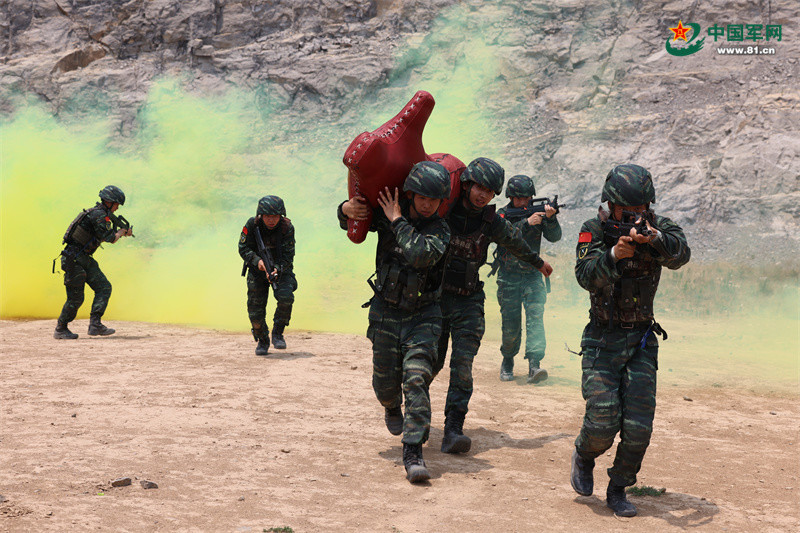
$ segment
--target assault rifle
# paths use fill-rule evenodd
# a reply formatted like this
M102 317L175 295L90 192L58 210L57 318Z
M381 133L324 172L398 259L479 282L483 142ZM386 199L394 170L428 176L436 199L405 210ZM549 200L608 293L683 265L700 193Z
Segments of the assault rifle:
M108 213L107 215L113 224L115 233L119 229L132 230L132 226L129 222L125 217L121 215L117 216L112 213ZM131 232L131 237L136 237Z
M267 279L271 286L273 291L277 290L277 284L279 273L273 275L272 273L277 267L268 248L267 248L264 243L257 223L254 228L254 232L257 246L257 254L264 263L266 271ZM243 266L241 275L245 276L248 265L246 262Z
M527 206L517 208L511 207L511 203L500 216L512 223L517 222L522 219L526 219L535 213L545 213L545 206L549 205L555 209L556 214L560 213L560 208L567 207L567 204L558 204L558 195L554 195L552 202L548 197L535 198L530 201ZM494 261L487 263L491 268L488 277L494 276L501 265L498 257L498 248L495 248L493 255ZM549 278L547 281L549 288Z
M638 234L648 237L656 234L646 226L648 221L654 227L654 213L648 210L641 213L637 213L629 211L622 211L622 221L615 220L610 217L603 223L604 243L610 248L616 245L622 235L629 236L631 229L635 229Z
M516 208L510 206L506 208L505 213L501 215L510 222L515 222L529 217L535 213L545 213L545 206L549 205L554 208L557 215L560 211L561 207L568 207L564 204L558 204L558 195L554 195L552 202L548 197L535 198L531 200L527 206Z

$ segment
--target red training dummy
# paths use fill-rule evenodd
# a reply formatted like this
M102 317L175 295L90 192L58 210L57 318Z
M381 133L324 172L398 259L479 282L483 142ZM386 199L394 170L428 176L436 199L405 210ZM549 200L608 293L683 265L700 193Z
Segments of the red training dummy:
M450 172L452 190L450 200L442 204L438 213L444 216L449 206L460 194L460 182L459 177L465 166L459 159L449 154L426 154L422 144L422 132L435 104L433 97L425 91L418 91L396 116L372 132L361 133L351 143L344 154L343 162L348 169L348 197L362 196L373 209L378 207L378 193L386 187L402 189L406 177L415 163L426 160L440 163ZM365 220L349 220L347 235L355 243L362 243L365 239L373 217L371 212Z

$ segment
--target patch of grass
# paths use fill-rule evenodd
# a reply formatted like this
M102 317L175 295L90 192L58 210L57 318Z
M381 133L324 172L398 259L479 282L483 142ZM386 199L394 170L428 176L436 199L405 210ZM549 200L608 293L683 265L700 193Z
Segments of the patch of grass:
M666 488L657 489L654 487L644 485L640 486L632 486L627 489L627 493L637 496L652 496L657 497L662 495L666 492Z
M263 533L294 533L294 529L288 526L284 526L282 527L272 527L268 529L263 529Z

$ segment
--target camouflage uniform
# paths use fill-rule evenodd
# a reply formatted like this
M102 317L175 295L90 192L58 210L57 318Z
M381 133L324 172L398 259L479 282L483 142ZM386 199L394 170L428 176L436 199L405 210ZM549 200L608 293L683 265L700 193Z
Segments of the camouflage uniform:
M523 238L520 230L496 214L494 204L476 210L468 201L470 182L480 184L500 194L504 179L503 169L494 161L484 158L478 158L469 164L460 179L466 184L461 196L450 210L446 219L452 233L450 245L445 263L442 304L443 324L434 376L443 368L447 356L448 344L452 337L449 385L445 407L445 437L442 450L447 451L455 438L464 443L463 447L456 445L456 453L468 451L470 443L462 434L463 422L473 390L472 366L485 330L483 282L479 278L479 268L486 263L488 247L491 242L505 246L508 251L537 268L545 264L537 253L533 252Z
M450 239L450 232L445 222L436 213L427 218L409 216L414 195L443 200L449 198L451 189L450 174L441 164L425 161L414 165L404 183L403 191L411 194L412 200L400 198L401 216L390 223L382 209L376 209L370 230L378 233L375 282L369 281L375 293L370 302L368 336L373 345L373 388L377 398L386 410L386 427L394 434L403 433L403 460L410 482L426 481L430 476L422 459L421 445L428 440L431 416L429 386L432 379L432 367L436 358L436 343L441 333L441 310L442 260ZM337 213L342 230L347 230L347 219L340 205ZM400 428L401 393L405 398L405 411Z
M114 204L124 205L126 197L122 190L110 184L99 192L100 201L93 207L84 211L73 220L64 236L63 241L66 246L61 255L61 266L64 273L64 283L67 295L67 300L62 308L54 334L55 339L75 339L79 336L68 329L68 323L75 319L77 312L84 300L84 286L88 283L95 293L90 313L88 335L112 335L116 330L107 327L100 322L107 307L112 290L112 286L101 270L92 255L103 242L113 243L117 241L117 223L121 223L114 214Z
M242 230L239 241L238 251L248 268L247 279L247 309L254 337L258 340L268 343L269 329L266 323L266 308L268 300L270 285L267 279L267 273L258 269L259 258L255 231L260 231L263 243L270 252L279 274L274 294L277 303L273 318L273 327L282 334L283 328L289 324L294 300L294 292L298 286L293 269L293 261L295 253L295 230L289 218L282 216L279 223L272 229L267 229L260 216L249 218Z
M109 217L111 210L99 201L94 207L88 209L83 219L77 225L90 236L89 242L82 246L73 238L67 238L65 249L61 252L61 267L64 273L64 284L66 288L67 298L57 322L65 325L74 320L78 311L84 300L84 288L87 283L95 293L90 314L101 318L107 307L112 290L112 286L101 270L92 255L102 243L113 243L116 239L114 227Z
M650 244L639 244L633 257L615 261L611 249L614 243L604 242L603 224L610 214L601 208L599 216L585 222L580 231L575 270L578 283L590 293L591 307L589 324L585 327L582 338L582 392L587 405L582 428L575 442L578 455L588 464L611 447L618 432L620 439L613 466L607 470L611 480L609 488L633 485L651 436L655 407L658 342L655 334L664 332L653 318L653 302L662 268L677 269L689 261L690 251L682 229L669 218L655 215L653 226L660 231L660 236ZM643 201L630 200L602 197L621 205L645 205L656 199L647 173L648 189ZM609 494L609 506L616 510L620 497L630 513L620 516L634 516L636 509L625 500L623 491L614 505ZM647 171L634 165L623 165L614 169L624 179L628 171Z
M439 353L434 374L443 368L447 355L448 343L452 337L452 349L450 357L450 381L445 408L446 415L452 411L466 414L473 389L472 376L472 365L479 348L485 330L483 282L479 281L476 267L473 282L465 279L468 274L464 269L464 263L456 256L453 242L457 240L476 242L477 258L475 262L478 267L486 263L488 245L493 242L505 247L512 254L538 269L544 263L536 252L532 251L524 239L521 230L497 215L492 204L477 212L469 210L459 201L451 210L446 219L453 233L445 275L444 290L442 298L443 333L439 343ZM471 284L471 288L463 287Z
M538 368L545 354L546 343L543 318L547 294L542 274L531 265L518 259L508 252L506 248L497 246L497 260L499 264L497 283L497 296L502 318L502 342L500 352L505 359L512 359L519 352L521 341L522 307L525 311L526 321L526 341L525 358ZM526 218L513 223L519 230L532 251L539 254L542 236L550 242L559 241L562 235L560 224L555 215L550 218L543 216L542 223L534 226L529 225ZM497 211L502 218L508 206Z
M376 210L370 230L379 233L376 260L376 294L371 300L367 336L373 343L373 388L379 402L387 409L399 408L405 396L405 411L402 443L416 445L426 442L429 434L431 414L429 388L432 377L432 367L436 358L436 343L441 332L441 310L439 305L441 274L436 267L444 255L450 236L447 225L438 215L426 220L408 218L409 203L401 198L403 216L390 223L382 210ZM416 301L409 301L404 298L409 283L412 279L419 283L413 292ZM341 229L347 230L347 219L339 205L338 214Z

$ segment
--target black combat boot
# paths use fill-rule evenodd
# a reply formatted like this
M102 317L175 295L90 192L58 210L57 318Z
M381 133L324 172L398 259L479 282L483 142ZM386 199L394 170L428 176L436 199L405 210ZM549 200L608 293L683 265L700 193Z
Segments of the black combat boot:
M392 435L400 435L403 431L403 424L404 420L401 407L392 408L385 408L385 423L387 428Z
M513 357L504 357L501 364L500 375L500 381L512 381L514 378L513 374L513 370L514 362Z
M580 456L576 450L573 452L571 464L571 475L570 479L573 489L579 494L585 496L590 496L593 492L593 469L595 465L595 460L587 460Z
M637 510L635 506L626 499L625 486L617 486L610 482L607 491L607 507L613 510L616 516L625 517L631 517L636 516Z
M527 380L527 383L531 383L535 384L543 381L548 378L548 373L546 370L539 368L539 365L531 359L529 359L529 372Z
M254 353L259 356L263 356L268 355L269 349L269 339L268 341L269 331L265 323L253 323L254 328L250 328L254 338L254 340L258 343Z
M90 315L90 321L88 329L88 335L93 336L107 336L115 333L115 329L109 328L102 324L100 315Z
M446 417L444 429L444 435L441 448L441 452L454 454L459 453L465 453L469 451L471 447L471 439L463 434L463 427L465 416L464 412L451 411Z
M272 338L272 343L275 349L286 349L286 343L283 336L285 325L276 323L273 325Z
M55 339L77 339L79 335L72 332L68 329L68 325L59 321L55 329L54 335L53 335Z
M258 343L254 353L259 356L264 356L268 355L269 351L269 341L265 338L263 339L258 339Z
M422 445L418 444L414 445L403 443L403 461L407 474L407 479L412 483L417 483L426 481L430 479L430 474L426 467L425 463L422 457Z

